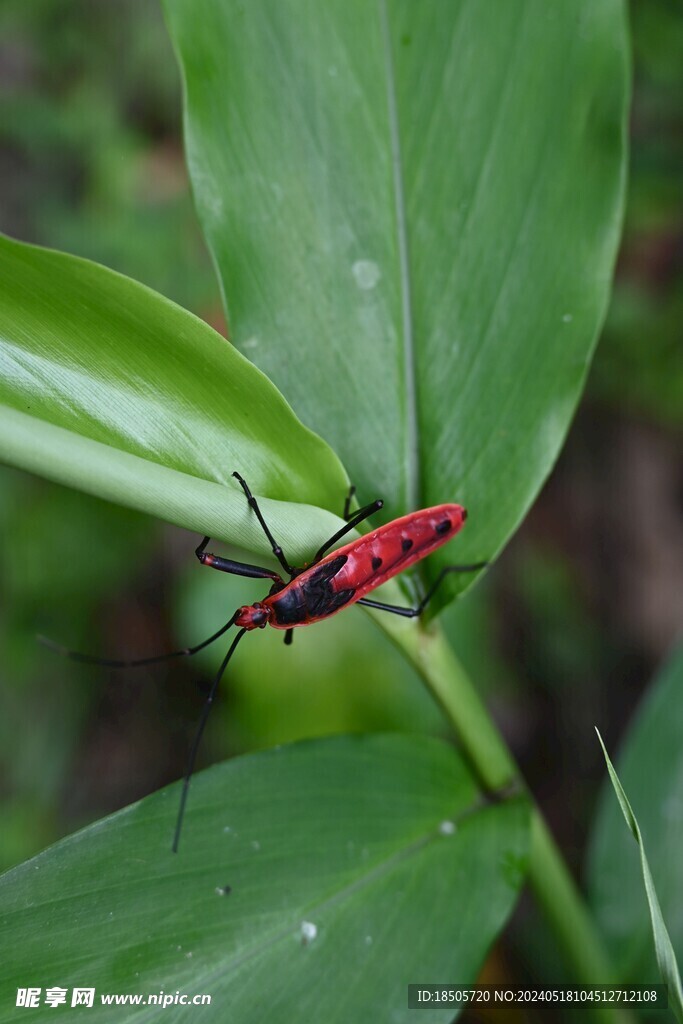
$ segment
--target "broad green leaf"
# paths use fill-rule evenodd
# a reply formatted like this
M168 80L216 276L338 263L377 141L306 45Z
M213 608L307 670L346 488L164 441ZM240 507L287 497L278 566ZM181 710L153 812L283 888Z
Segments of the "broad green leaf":
M422 738L390 735L309 742L235 760L202 773L193 780L181 849L175 857L169 848L178 801L177 784L67 839L0 879L0 931L4 948L13 951L0 965L0 1021L15 1020L16 987L31 985L95 986L97 993L201 993L212 995L211 1007L168 1007L163 1016L170 1021L302 1021L409 1020L408 981L442 978L472 983L486 952L512 910L523 876L528 844L528 807L522 798L486 805L458 755L444 744ZM156 1020L159 1010L99 1007L97 1021ZM453 1011L430 1014L436 1021L451 1021ZM82 1009L61 1011L61 1019L76 1019Z
M678 958L683 958L683 873L680 868L683 845L683 650L679 650L655 681L638 711L622 745L618 761L618 773L636 811L640 828L647 844L648 858ZM614 952L615 961L622 975L632 981L649 977L654 969L649 911L642 886L641 860L633 844L624 849L622 818L609 786L605 785L594 822L588 862L588 879L591 903Z
M483 3L479 0L331 0L316 4L298 0L164 0L184 78L188 161L199 213L218 270L235 343L280 386L300 416L335 447L365 501L381 494L388 518L416 507L459 499L471 512L455 558L464 562L494 556L517 526L553 464L580 394L595 340L604 316L620 228L624 192L628 44L622 0ZM454 561L451 545L432 561Z
M632 808L610 759L602 739L598 730L598 736L608 768L609 775L625 820L638 846L642 876L648 903L657 962L662 980L668 986L669 1004L679 1022L683 1022L683 990L676 958L671 941L662 913L654 882L645 851L643 839L639 825ZM680 869L680 846L679 848L678 868Z
M283 504L287 500L341 510L347 485L343 471L332 450L298 421L284 400L266 377L205 323L142 285L93 263L0 237L0 458L12 464L202 533L230 540L256 552L269 552L268 545L231 472L238 469L257 493L274 500L263 507L289 557L298 561L310 556L312 542L330 535L339 524L332 516Z

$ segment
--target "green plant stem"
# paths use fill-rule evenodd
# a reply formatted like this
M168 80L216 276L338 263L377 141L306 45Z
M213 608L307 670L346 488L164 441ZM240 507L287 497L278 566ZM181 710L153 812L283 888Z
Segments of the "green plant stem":
M531 823L530 881L535 897L577 977L584 984L598 983L607 984L617 981L614 970L585 903L538 808L534 806ZM604 1012L614 1021L614 1011L610 1009Z
M391 616L374 615L376 621L413 664L455 728L463 751L484 789L494 792L506 788L527 789L519 769L484 705L440 629L434 623L426 629ZM532 812L529 880L539 906L561 947L578 983L588 985L616 983L617 978L594 922L539 809L534 804ZM610 1021L614 1024L626 1024L633 1019L629 1011L592 1008L592 1019Z

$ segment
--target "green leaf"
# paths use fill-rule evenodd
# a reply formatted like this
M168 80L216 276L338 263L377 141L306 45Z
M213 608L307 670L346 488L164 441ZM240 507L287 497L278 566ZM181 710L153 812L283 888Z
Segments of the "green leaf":
M15 1019L16 987L29 985L94 986L98 993L210 993L211 1007L170 1010L172 1021L187 1019L284 1022L412 1019L407 1008L407 982L441 978L472 982L486 952L512 910L522 880L528 842L528 807L522 798L486 805L459 757L444 744L422 738L389 735L308 742L235 760L203 772L193 780L181 849L176 857L169 849L177 807L177 784L67 839L0 879L0 934L11 955L0 964L0 1021ZM97 1010L97 1021L150 1020L150 1011L118 1007ZM436 1020L452 1021L452 1009L430 1015Z
M683 648L672 657L655 681L638 711L622 745L618 761L619 776L638 812L640 828L647 841L650 862L657 889L667 913L674 949L683 958L683 882L680 853L683 845ZM655 968L652 953L650 915L642 890L641 863L635 847L623 848L620 814L607 784L597 807L588 859L588 879L591 904L609 941L621 975L631 981L648 978Z
M679 1022L683 1022L683 990L677 961L668 931L665 924L652 875L646 855L641 831L630 803L610 759L599 731L596 729L607 765L610 778L618 799L624 818L638 845L642 875L648 902L657 962L662 980L668 987L670 1007ZM676 867L680 872L680 845Z
M311 545L331 535L340 523L330 515L283 505L285 499L340 510L348 483L334 452L300 423L272 384L217 333L203 322L142 285L90 262L0 237L0 458L12 464L200 532L232 541L256 552L269 552L269 547L231 472L239 469L257 494L279 500L264 503L264 511L289 557L298 561L310 555Z
M281 387L301 417L336 448L364 500L382 495L387 517L457 498L469 508L470 520L458 544L458 562L493 557L521 521L557 456L580 393L607 302L624 200L628 46L623 2L516 0L497 5L474 0L379 0L331 0L317 5L276 0L164 0L184 78L188 161L199 213L220 277L235 343ZM433 558L434 568L455 558L450 546Z

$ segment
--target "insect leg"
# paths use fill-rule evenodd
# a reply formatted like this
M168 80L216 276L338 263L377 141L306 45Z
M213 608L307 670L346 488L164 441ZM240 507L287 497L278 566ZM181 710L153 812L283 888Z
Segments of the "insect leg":
M356 604L380 610L410 618L418 616L420 612L418 609L400 606L397 606L362 598L357 601Z
M293 641L294 630L290 628L290 629L286 630L285 634L284 643L287 645L291 645Z
M256 500L253 496L248 486L239 473L233 472L233 476L238 480L244 491L250 506L255 513L270 543L273 553L287 574L292 575L293 569L288 563L281 548L274 539L263 517Z
M353 485L351 485L348 493L345 500L343 513L343 517L347 522L351 517L350 508L350 504L356 492L356 487Z
M376 512L383 507L383 502L380 498L356 512L347 522L346 525L334 534L318 551L310 564L313 565L320 560L326 551L345 535L352 530L364 520Z
M203 708L199 723L191 749L186 772L184 777L179 808L172 847L172 852L177 853L180 835L189 789L190 781L192 776L199 747L217 692L221 679L236 647L247 630L242 628L235 637L215 677Z
M279 574L269 569L220 557L204 551L211 537L205 537L195 550L195 554L201 563L217 570L236 575L253 578L267 578L284 585L283 581Z
M130 668L152 664L183 656L192 656L212 643L226 632L234 623L237 612L227 623L211 636L197 645L161 655L132 660L113 660L89 655L64 647L41 635L37 637L39 642L58 654L79 662L117 668Z
M452 572L473 572L488 566L487 562L473 563L475 564L447 566L441 571L435 582L422 599L416 608L392 605L367 599L360 599L355 603L410 618L419 616L424 610L445 577Z

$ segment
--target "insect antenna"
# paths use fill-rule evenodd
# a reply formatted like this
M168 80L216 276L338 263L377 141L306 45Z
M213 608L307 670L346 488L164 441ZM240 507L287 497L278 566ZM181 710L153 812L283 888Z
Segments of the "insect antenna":
M67 648L42 635L37 635L38 642L60 656L66 657L74 661L114 668L129 668L153 664L185 656L192 656L212 643L223 635L234 623L237 612L228 622L208 638L197 645L160 655L131 660L120 660L103 658L87 654Z
M234 638L213 681L203 709L193 743L191 748L186 771L184 778L172 848L173 853L177 852L191 778L193 773L199 747L221 679L236 647L247 630L242 628Z

